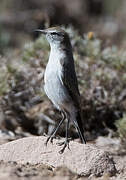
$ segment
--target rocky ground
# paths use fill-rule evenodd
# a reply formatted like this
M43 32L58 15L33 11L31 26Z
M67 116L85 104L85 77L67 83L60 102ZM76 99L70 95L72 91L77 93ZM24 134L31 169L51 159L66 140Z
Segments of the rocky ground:
M47 148L44 144L46 137L39 137L33 136L17 139L19 140L13 140L16 138L10 133L3 136L1 132L0 141L0 180L17 180L19 179L24 180L57 179L55 180L62 179L70 180L73 179L94 179L113 180L118 179L116 180L121 180L125 179L126 175L126 156L124 148L120 143L120 139L113 139L109 137L103 138L105 137L100 137L94 142L88 142L87 145L82 145L76 141L70 143L70 150L67 148L63 154L59 154L58 151L62 148L58 146L57 147L56 142L61 142L61 139L54 140L53 146L50 142ZM7 142L11 140L8 144Z

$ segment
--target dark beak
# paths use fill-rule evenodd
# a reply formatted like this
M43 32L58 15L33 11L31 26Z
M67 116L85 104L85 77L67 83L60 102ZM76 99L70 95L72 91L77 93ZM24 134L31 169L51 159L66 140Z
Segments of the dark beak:
M37 29L33 31L36 32L40 32L44 34L47 34L47 31L45 30L44 30Z

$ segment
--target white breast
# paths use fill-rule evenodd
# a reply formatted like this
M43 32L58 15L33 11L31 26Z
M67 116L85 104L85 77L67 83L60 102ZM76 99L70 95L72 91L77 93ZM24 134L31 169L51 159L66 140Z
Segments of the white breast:
M51 50L48 63L46 67L44 78L44 82L46 83L50 78L52 75L53 74L57 73L58 75L59 73L62 69L62 67L60 63L60 59L65 57L64 56L64 55L59 49L55 48L51 48Z

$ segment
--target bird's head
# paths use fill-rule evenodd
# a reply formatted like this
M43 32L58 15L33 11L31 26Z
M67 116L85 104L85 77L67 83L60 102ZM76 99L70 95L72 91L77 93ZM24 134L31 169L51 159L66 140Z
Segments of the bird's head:
M46 35L47 41L49 42L50 46L58 46L63 45L67 46L70 45L70 42L68 34L62 29L59 27L52 27L47 29L41 30L40 29L34 30L40 32Z

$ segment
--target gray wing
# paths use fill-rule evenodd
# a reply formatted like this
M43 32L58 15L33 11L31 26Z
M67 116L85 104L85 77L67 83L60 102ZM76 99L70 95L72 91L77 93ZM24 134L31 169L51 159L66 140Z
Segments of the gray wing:
M66 88L67 89L69 94L73 101L75 105L75 106L79 107L80 105L80 94L79 92L77 79L75 71L74 63L73 58L69 59L66 58L65 60L65 58L60 60L62 68L61 79L61 80L63 84Z

